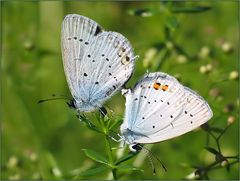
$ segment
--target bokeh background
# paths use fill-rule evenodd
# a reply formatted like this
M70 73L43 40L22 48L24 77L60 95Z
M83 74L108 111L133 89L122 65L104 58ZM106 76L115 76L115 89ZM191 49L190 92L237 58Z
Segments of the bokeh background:
M51 1L25 1L21 2L13 1L1 2L2 17L1 22L1 161L1 179L63 179L70 173L80 174L98 164L85 156L82 149L89 148L104 153L105 147L102 136L90 131L80 123L74 110L70 109L63 100L51 101L41 104L36 104L39 100L50 97L53 93L71 97L65 78L62 62L60 44L61 23L65 15L71 13L80 14L92 18L107 30L119 32L128 38L135 50L135 54L140 56L136 63L136 68L133 76L127 85L131 88L146 71L163 71L175 76L184 84L195 90L207 100L212 108L214 117L209 121L209 125L222 129L231 124L229 128L223 135L220 142L222 153L226 156L234 156L239 154L239 129L238 114L239 106L238 89L239 29L238 15L239 5L238 1L166 2L123 2ZM194 178L194 166L205 166L214 161L215 156L204 148L208 142L215 149L217 144L212 140L208 141L209 135L204 131L199 129L183 136L153 145L152 152L167 166L168 172L161 171L159 164L155 165L158 171L155 177L147 160L143 161L144 155L141 154L129 161L144 171L126 171L118 174L120 179L173 179ZM207 175L212 179L239 179L239 163L232 165L229 172L224 166L211 170ZM119 92L105 104L116 115L122 116L124 112L124 98ZM92 174L79 177L83 179L105 179L110 178L108 172ZM74 179L73 175L67 179ZM113 146L118 146L113 141Z

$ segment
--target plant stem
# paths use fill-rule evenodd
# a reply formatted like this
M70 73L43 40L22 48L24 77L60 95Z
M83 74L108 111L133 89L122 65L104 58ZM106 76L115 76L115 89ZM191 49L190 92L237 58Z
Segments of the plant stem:
M113 163L114 165L112 151L109 138L108 135L105 135L105 139L107 152L109 160L109 162L110 162L112 166L114 166ZM112 168L112 173L114 180L118 180L117 179L116 169L114 168Z

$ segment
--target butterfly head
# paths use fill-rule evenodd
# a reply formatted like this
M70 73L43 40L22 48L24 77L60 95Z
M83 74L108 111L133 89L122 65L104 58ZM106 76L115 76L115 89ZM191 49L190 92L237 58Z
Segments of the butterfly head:
M72 99L69 103L68 101L67 103L69 107L78 110L76 111L84 112L88 112L92 111L96 108L98 107L96 103L94 104L91 102L86 102L88 101L84 102L86 101Z
M142 149L142 145L138 143L134 143L136 144L130 144L129 146L129 150L130 148L131 152L135 153L141 151Z

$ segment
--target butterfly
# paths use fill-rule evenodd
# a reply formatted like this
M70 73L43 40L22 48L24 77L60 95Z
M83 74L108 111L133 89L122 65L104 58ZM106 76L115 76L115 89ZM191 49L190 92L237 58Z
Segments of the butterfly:
M134 55L133 49L129 41L122 35L120 33L108 31L104 31L100 25L94 21L84 16L73 14L69 14L64 19L62 24L61 43L63 63L66 79L73 99L69 105L82 112L90 112L97 108L101 108L104 102L108 99L126 83L132 75L134 68L134 61L136 57Z
M141 149L141 144L150 143L155 143L176 137L188 132L198 127L208 121L213 115L211 108L205 100L195 92L189 88L182 85L173 77L165 73L157 72L155 73L149 73L144 76L143 79L138 82L133 89L123 89L122 92L126 99L125 117L120 129L122 139L129 145L131 151L135 152Z

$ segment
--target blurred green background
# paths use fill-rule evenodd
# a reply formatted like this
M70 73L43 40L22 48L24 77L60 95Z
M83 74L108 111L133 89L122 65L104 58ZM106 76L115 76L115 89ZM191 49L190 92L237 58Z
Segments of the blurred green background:
M67 106L64 101L52 101L42 104L36 104L39 100L51 97L52 93L70 96L63 69L60 45L61 24L65 15L70 13L79 14L89 17L97 22L107 30L119 32L128 38L135 50L135 54L140 56L136 63L136 68L133 76L127 86L133 86L136 82L146 71L163 71L175 76L184 84L195 90L207 100L212 108L214 115L209 124L222 129L228 124L233 124L224 134L220 143L224 156L233 156L238 154L239 145L238 114L239 107L238 88L239 29L238 17L239 5L238 1L186 2L171 3L163 2L105 2L51 1L29 2L6 1L1 3L2 18L1 27L1 104L1 179L64 179L66 174L77 168L80 174L96 164L84 155L82 149L89 148L104 153L105 145L102 136L90 131L80 123L76 117L76 113ZM207 138L207 133L199 129L183 136L154 145L151 150L164 163L168 170L165 174L156 163L158 174L154 176L147 160L142 163L139 157L130 161L133 162L137 159L137 165L145 172L137 172L127 171L119 175L120 179L182 179L194 172L193 166L207 165L214 160L214 156L205 149ZM209 172L209 178L214 179L238 179L239 173L239 164L234 164L228 173L225 168L215 169ZM117 115L124 115L124 99L119 92L105 104ZM210 7L202 12L178 12L180 7L197 7ZM108 179L108 172L96 175L80 177L84 179ZM212 147L216 147L215 143L211 141ZM118 145L113 142L114 147Z

